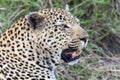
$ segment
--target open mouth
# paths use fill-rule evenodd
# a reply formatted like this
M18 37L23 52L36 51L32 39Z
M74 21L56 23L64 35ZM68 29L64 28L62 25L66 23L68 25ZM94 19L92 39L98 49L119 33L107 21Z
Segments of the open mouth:
M81 53L82 52L75 49L66 49L62 51L61 58L67 63L68 63L77 59L79 59Z

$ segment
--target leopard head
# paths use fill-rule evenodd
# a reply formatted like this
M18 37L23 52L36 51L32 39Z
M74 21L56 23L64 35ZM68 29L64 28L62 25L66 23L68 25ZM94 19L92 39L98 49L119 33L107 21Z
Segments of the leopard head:
M50 53L48 55L48 53L46 54L49 59L53 61L52 62L56 64L60 64L63 60L65 63L72 64L77 63L81 53L82 49L86 47L87 46L88 38L88 33L80 26L79 21L76 17L74 17L71 13L66 10L58 8L54 8L50 9L43 9L38 12L33 12L28 15L28 20L31 26L31 27L36 34L37 43L42 47L42 49Z

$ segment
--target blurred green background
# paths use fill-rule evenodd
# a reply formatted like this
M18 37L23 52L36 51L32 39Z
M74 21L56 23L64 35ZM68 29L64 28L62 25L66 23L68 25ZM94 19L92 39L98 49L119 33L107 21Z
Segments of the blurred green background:
M120 80L120 33L120 0L0 0L0 33L4 32L7 28L9 28L12 23L16 22L19 18L27 14L32 11L38 11L39 9L46 8L58 7L59 8L64 8L65 5L68 4L70 9L70 12L80 20L80 23L83 28L89 33L89 43L86 49L81 56L80 62L77 65L68 67L66 64L63 69L63 67L60 67L57 72L59 79L60 80ZM64 69L65 67L65 71Z

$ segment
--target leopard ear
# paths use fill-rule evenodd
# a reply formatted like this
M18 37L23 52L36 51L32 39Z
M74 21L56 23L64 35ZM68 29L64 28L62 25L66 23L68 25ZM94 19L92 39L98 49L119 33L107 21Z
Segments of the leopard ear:
M28 22L30 23L31 27L31 28L35 29L39 29L43 28L43 22L45 17L43 17L45 16L36 12L32 12L28 14L27 19L28 17Z

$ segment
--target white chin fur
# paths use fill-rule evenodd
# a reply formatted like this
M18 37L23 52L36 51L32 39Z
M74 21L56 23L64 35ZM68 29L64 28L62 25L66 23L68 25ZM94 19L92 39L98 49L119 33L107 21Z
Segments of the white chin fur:
M79 59L72 61L66 64L70 65L73 65L78 63Z

